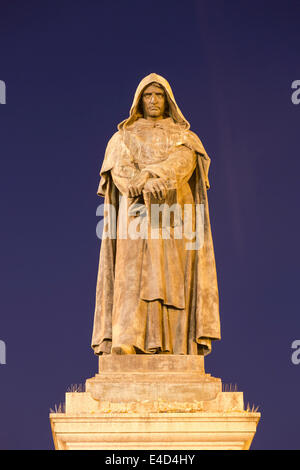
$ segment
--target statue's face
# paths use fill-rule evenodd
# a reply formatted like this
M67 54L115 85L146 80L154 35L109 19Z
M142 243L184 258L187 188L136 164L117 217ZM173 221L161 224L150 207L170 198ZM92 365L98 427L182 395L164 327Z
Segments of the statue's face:
M163 89L160 86L153 84L148 85L143 92L142 99L144 114L145 119L162 119L164 114L166 102L165 93Z

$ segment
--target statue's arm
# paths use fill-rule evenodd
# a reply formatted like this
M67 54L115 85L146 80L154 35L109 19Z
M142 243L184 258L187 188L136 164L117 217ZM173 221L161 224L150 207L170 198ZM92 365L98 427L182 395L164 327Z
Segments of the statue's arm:
M122 168L112 168L111 170L111 174L114 184L115 184L122 195L128 195L128 188L131 180L136 176L137 172L137 170L129 165L125 166L127 167L123 166Z
M122 195L127 195L128 191L129 182L139 174L139 171L134 162L119 132L116 132L108 143L102 168L100 174L101 176L106 173L110 172L113 181Z
M195 169L196 165L196 153L185 145L180 145L173 148L169 155L167 159L161 162L153 164L147 165L141 172L147 171L151 173L156 177L161 178L170 183L175 183L177 188L182 185L189 180L193 173Z

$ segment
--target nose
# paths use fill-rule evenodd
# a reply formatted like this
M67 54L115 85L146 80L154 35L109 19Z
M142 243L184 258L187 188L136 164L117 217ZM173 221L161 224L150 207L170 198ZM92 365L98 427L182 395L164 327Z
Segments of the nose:
M150 100L151 103L153 104L157 103L157 96L154 94L152 94Z

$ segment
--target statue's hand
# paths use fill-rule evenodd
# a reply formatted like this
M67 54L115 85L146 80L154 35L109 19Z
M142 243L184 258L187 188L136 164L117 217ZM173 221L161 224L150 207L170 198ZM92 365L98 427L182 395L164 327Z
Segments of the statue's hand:
M131 180L128 186L128 193L129 197L134 197L140 195L146 183L149 179L150 178L150 174L149 173L145 171L146 172L142 172L137 176Z
M167 193L167 189L168 189L165 181L161 178L150 178L147 182L144 187L144 191L146 192L150 192L155 198L160 200L165 198Z

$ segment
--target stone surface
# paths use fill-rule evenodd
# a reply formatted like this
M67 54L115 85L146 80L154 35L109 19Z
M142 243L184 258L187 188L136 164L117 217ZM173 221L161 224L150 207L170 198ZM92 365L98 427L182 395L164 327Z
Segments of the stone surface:
M222 392L221 380L205 374L202 356L146 355L118 355L116 356L103 356L99 362L99 374L86 381L86 392L66 393L66 402L65 413L50 413L50 419L54 442L56 449L112 449L116 450L131 449L248 449L256 432L256 427L261 414L244 410L243 392Z
M151 355L145 354L140 354L136 355L105 355L99 356L99 373L138 372L179 372L181 373L187 371L191 372L204 373L204 357L199 355L180 355L158 354Z
M107 401L94 399L89 392L78 393L77 391L72 393L66 393L66 414L72 416L78 416L97 413L140 413L140 414L152 412L161 413L178 412L193 413L201 411L210 412L231 412L235 411L244 412L243 392L222 392L218 393L215 399L198 401L184 401L157 400L153 401L140 399L130 402L125 402Z
M256 427L260 417L259 413L231 411L222 412L143 413L103 413L95 412L74 414L62 413L51 414L50 418L55 448L61 450L88 450L104 449L122 450L131 449L142 450L147 449L151 450L162 449L167 450L174 449L178 450L187 449L198 450L211 449L244 450L249 449L256 431Z
M100 357L99 362L99 374L86 381L86 390L96 400L107 402L131 402L143 400L154 401L161 400L182 402L208 400L214 399L222 389L221 380L204 373L204 362L202 356L180 355L109 355Z

